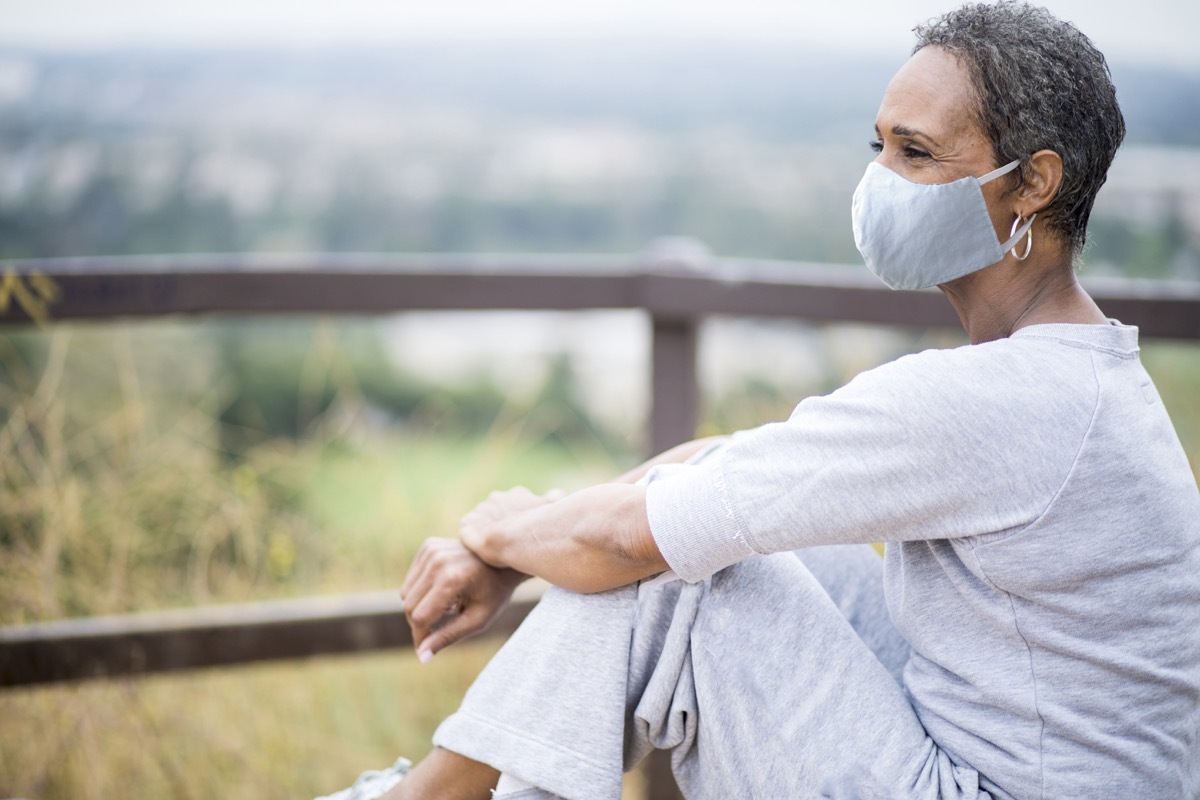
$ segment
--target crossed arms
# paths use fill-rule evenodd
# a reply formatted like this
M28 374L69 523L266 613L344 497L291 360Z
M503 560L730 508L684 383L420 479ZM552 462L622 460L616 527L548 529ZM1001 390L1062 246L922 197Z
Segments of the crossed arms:
M459 539L432 538L423 543L409 570L400 591L419 657L425 663L442 648L485 629L506 605L517 585L532 575L558 586L582 593L603 591L632 583L668 569L652 537L646 511L644 486L635 483L656 465L683 462L714 442L710 438L679 445L611 482L567 494L555 492L539 496L522 487L494 493L461 519Z

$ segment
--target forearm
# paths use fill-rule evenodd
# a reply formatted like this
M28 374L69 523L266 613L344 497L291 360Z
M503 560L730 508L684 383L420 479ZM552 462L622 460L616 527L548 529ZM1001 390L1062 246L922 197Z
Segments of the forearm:
M553 584L579 592L597 592L625 585L656 574L668 568L653 540L646 512L644 487L621 483L599 485L576 492L557 501L498 518L468 515L463 521L461 533L464 544L486 562L498 567L508 567L543 578Z
M643 463L614 480L619 483L634 483L642 478L653 468L662 464L668 464L683 463L711 445L724 441L729 437L721 436L713 436L690 441L669 449Z
M494 494L462 519L460 539L477 556L492 566L510 568L578 592L597 592L628 584L668 569L652 537L645 506L645 487L634 485L657 465L683 463L726 437L709 437L678 445L617 478L613 483L598 485L546 503L522 488Z

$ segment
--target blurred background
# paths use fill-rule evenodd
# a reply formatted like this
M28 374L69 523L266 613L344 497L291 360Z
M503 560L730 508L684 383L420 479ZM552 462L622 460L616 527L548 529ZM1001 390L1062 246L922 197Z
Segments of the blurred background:
M849 229L849 200L867 162L875 109L890 76L909 54L912 26L954 4L889 0L831 3L548 0L404 2L284 0L107 0L0 0L0 258L241 252L639 252L660 236L693 236L718 255L861 264ZM416 545L427 535L454 535L457 518L492 488L523 483L538 491L599 481L638 461L647 411L649 323L637 312L491 313L350 317L220 318L0 327L0 624L397 586ZM409 654L389 654L0 693L0 797L307 797L348 784L360 770L423 754L434 727L496 646L486 642L446 652L422 669ZM1093 214L1082 274L1200 282L1200 5L1182 0L1144 0L1135 13L1109 0L1062 0L1047 5L1090 35L1108 57L1130 132ZM725 432L785 416L802 396L835 388L858 372L917 348L961 344L961 336L870 327L713 319L701 328L702 433ZM1152 343L1143 353L1195 465L1200 463L1200 356L1195 345Z

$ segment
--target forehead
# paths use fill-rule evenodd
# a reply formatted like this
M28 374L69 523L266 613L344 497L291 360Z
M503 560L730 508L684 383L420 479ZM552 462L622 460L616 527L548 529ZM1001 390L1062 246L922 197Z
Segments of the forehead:
M938 140L960 136L982 138L983 134L978 125L976 113L978 99L967 68L953 55L937 47L929 46L918 51L898 70L885 91L876 122L882 134L899 127L920 131Z

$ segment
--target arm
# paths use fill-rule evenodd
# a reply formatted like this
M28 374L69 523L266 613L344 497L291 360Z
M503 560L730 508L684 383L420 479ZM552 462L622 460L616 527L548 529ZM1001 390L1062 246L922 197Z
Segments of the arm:
M658 465L682 463L728 437L709 437L681 444L647 461L608 484L602 484L563 497L552 503L529 506L527 496L522 490L494 494L463 518L459 535L464 545L489 565L540 577L555 585L585 594L620 587L668 569L653 539L646 512L644 487L635 484Z
M724 436L714 436L695 440L678 445L648 460L631 470L616 478L613 482L622 483L635 483L643 478L654 467L665 464L676 464L685 462L708 447L729 440Z
M545 579L550 583L579 592L596 592L622 586L668 569L652 537L645 507L645 487L615 482L585 489L548 504L523 507L522 497L511 492L495 494L463 518L459 532L464 546L495 568L509 568Z
M478 541L494 565L480 558L458 539L430 538L422 545L410 567L400 592L418 654L424 663L444 647L485 630L508 602L515 587L531 575L524 570L494 566L510 560L533 568L536 562L547 557L517 546L515 518L495 528L488 524L544 506L556 508L552 513L533 515L529 519L539 531L543 525L569 525L577 554L559 566L572 573L559 578L570 588L580 587L589 576L587 563L609 562L582 591L597 591L605 580L621 585L665 569L665 565L650 568L658 553L645 553L646 544L653 546L645 519L644 489L632 485L658 464L682 463L720 439L711 437L676 446L615 479L615 484L605 484L564 497L560 492L540 497L522 488L494 494L463 519L464 533L471 519L469 536L489 538L491 546ZM607 511L617 509L616 527L601 524L604 508L594 504L621 501ZM608 552L603 540L620 532L619 549ZM541 533L543 546L554 537ZM559 541L559 551L570 549L568 543Z

